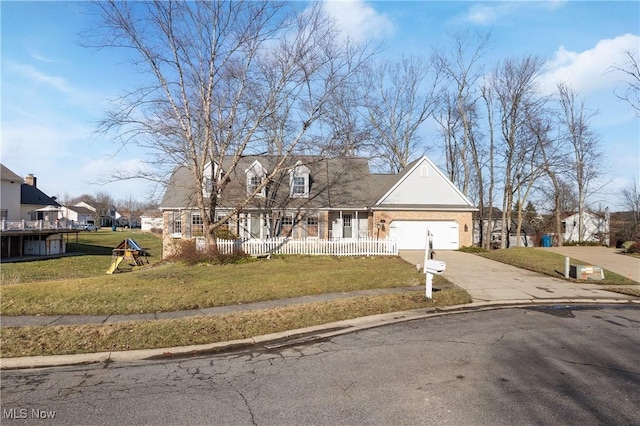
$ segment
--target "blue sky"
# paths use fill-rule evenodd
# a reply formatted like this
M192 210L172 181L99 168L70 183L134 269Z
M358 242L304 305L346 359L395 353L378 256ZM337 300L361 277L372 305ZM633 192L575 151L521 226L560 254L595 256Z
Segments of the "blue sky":
M598 199L616 210L618 193L640 176L640 121L629 106L615 97L614 90L621 85L621 75L606 72L610 65L624 63L624 50L640 50L640 1L523 1L501 2L441 1L354 1L326 2L326 9L356 38L374 37L385 45L384 55L397 59L402 53L428 56L433 46L442 46L450 33L461 30L491 32L491 48L484 61L491 65L502 59L532 54L539 55L547 61L548 72L541 81L542 90L550 91L559 80L566 81L581 94L587 106L599 110L593 124L601 138L601 146L607 155L603 162L604 178L610 182ZM48 194L62 197L106 191L116 199L135 198L143 201L154 188L144 181L128 181L98 185L99 181L117 168L136 168L145 154L132 149L119 149L110 139L95 133L96 123L109 106L109 101L133 86L135 77L119 51L88 49L80 45L81 31L90 27L93 17L86 13L89 4L82 2L17 2L1 1L1 162L19 175L36 174L39 187ZM436 149L427 153L437 163L442 164L441 153ZM428 141L438 136L427 129L424 137Z

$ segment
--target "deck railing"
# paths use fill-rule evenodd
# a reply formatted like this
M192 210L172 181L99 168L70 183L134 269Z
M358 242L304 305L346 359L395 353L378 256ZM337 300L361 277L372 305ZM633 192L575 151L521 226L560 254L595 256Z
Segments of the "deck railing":
M10 221L2 220L0 223L0 230L5 231L22 231L53 230L78 229L81 225L68 221L53 221L55 222L41 220L31 221L24 220L20 221Z
M390 256L398 254L397 241L389 239L337 239L327 240L311 238L303 239L273 238L271 239L228 240L218 239L217 246L219 251L226 254L241 251L250 255L273 254L331 255L336 256ZM206 246L204 237L196 237L196 247L202 251Z

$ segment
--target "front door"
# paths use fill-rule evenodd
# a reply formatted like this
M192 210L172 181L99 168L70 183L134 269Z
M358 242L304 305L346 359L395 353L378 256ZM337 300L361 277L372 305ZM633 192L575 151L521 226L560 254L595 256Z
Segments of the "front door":
M352 215L350 214L343 214L342 219L343 217L343 238L352 238L353 236L352 221Z

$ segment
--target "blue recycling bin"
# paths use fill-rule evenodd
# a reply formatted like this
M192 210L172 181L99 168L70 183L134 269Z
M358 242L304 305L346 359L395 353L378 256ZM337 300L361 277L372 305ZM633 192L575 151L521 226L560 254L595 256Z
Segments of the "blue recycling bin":
M542 235L542 247L552 247L552 240L551 235L545 234L546 235Z

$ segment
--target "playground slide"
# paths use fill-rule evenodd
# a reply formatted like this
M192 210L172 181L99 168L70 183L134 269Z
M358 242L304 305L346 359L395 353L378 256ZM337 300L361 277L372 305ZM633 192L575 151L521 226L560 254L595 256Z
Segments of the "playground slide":
M107 274L111 274L116 270L118 266L124 258L124 256L117 256L115 260L113 260L109 269L107 272Z

